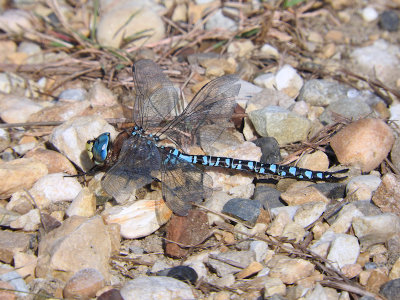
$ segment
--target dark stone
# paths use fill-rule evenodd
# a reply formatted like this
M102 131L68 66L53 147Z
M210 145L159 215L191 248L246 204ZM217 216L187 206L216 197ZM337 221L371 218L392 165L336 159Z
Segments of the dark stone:
M237 218L246 222L250 225L254 225L259 217L261 210L261 205L260 201L240 198L233 198L226 203L223 208L221 212L236 218Z
M385 10L380 16L379 24L382 29L392 32L397 31L399 27L399 17L397 13L395 11L391 10Z
M174 215L170 221L167 228L165 250L166 254L173 257L183 257L189 253L189 247L200 244L208 237L210 232L209 227L207 214L205 212L198 210L190 210L188 216L180 216ZM176 243L171 243L167 240L174 242Z
M263 185L257 185L254 192L254 200L258 200L263 206L264 209L267 210L278 207L286 206L286 205L280 198L281 192L271 187Z
M354 204L358 210L359 209L365 216L372 216L381 215L382 213L382 212L374 203L369 200L360 200L358 201L353 201L352 204Z
M156 273L157 276L166 276L174 278L187 283L189 282L193 285L195 284L198 278L198 276L196 272L193 268L186 266L178 266L171 268L162 270Z
M272 137L263 137L258 139L254 142L257 146L261 148L262 154L260 161L264 163L279 163L282 159L280 152L280 148L278 143L276 139Z
M398 278L387 282L381 286L380 290L380 294L384 295L385 296L387 300L397 300L399 299L400 291L400 278Z
M334 199L343 198L345 197L346 185L341 183L332 183L327 182L323 183L320 183L312 185L325 196L330 199Z
M101 294L97 299L98 300L123 300L122 296L121 295L119 290L115 289L111 289Z
M378 267L376 263L372 262L367 262L364 267L366 271L367 270L372 270L377 268Z

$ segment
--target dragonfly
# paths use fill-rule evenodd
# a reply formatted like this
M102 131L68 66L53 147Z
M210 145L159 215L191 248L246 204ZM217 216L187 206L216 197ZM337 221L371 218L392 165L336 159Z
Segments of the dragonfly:
M180 99L177 91L172 83L155 62L146 59L137 61L132 68L136 94L133 110L134 129L130 133L124 132L112 143L109 133L103 133L96 138L87 142L88 155L97 166L111 166L102 178L102 188L116 199L126 199L134 190L156 181L161 182L162 197L170 209L179 216L186 216L194 204L198 204L212 193L212 179L203 170L208 167L217 167L249 172L259 175L268 175L306 180L338 181L344 178L334 175L348 171L344 170L332 172L315 171L286 165L272 164L234 158L205 155L190 155L181 150L188 146L198 144L197 136L203 127L210 124L217 125L223 131L232 116L240 89L239 78L235 75L227 75L214 79L202 87L180 114L178 108ZM175 147L165 146L160 142L167 138Z

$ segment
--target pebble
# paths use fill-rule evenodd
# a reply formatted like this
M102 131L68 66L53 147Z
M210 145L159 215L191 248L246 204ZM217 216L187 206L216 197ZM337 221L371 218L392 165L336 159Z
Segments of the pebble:
M306 140L309 131L311 127L311 122L307 119L285 109L277 106L270 106L262 109L249 112L249 117L253 124L258 134L264 137L269 136L274 137L280 145Z
M349 98L345 98L332 103L328 106L320 116L319 119L323 124L330 124L334 123L337 118L337 115L341 116L348 119L357 120L365 117L371 115L372 111L371 107L362 99L356 98L353 99Z
M352 226L354 230L355 234L364 248L374 244L383 243L387 242L392 237L400 232L400 218L394 214L387 213L379 215L373 216L369 216L357 217L353 218Z
M317 220L324 212L327 206L328 205L324 202L310 202L312 203L307 203L300 206L296 213L294 217L294 222L304 228L308 226Z
M74 117L82 115L85 111L90 105L89 101L83 100L84 101L72 102L61 101L56 103L55 105L46 107L35 113L31 114L28 120L30 122L45 122L54 121L56 122L69 120Z
M397 169L400 169L400 139L398 138L396 138L396 139L390 153L391 160L394 165Z
M37 205L41 208L45 207L51 203L55 203L65 201L72 201L79 193L82 189L81 185L78 181L76 177L65 177L69 175L63 173L52 173L54 174L49 174L42 177L33 185L29 192L31 193L35 200Z
M253 251L233 251L229 250L226 252L220 253L217 255L209 257L207 264L214 270L219 277L224 277L230 274L236 273L240 271L250 264L251 262L255 261L255 259ZM230 263L233 262L233 264Z
M83 101L87 99L87 92L85 89L81 88L74 88L72 89L68 89L64 90L59 94L58 99L59 101L70 102L78 102Z
M276 86L277 90L284 92L286 94L290 97L296 97L301 89L303 85L303 80L301 77L293 67L289 65L284 65L276 74L275 78L276 82Z
M220 29L225 29L230 31L234 31L237 30L237 25L235 21L223 15L222 9L218 9L207 21L205 25L205 29L207 30Z
M23 35L27 31L32 30L33 25L32 24L33 17L27 12L23 10L19 9L9 9L5 11L0 15L0 29L10 34Z
M357 176L350 179L346 186L346 194L350 196L352 200L356 200L360 201L367 200L371 200L373 194L377 189L381 183L382 180L378 177L373 175L360 175L362 176Z
M13 292L14 291L20 291L15 293L18 298L16 299L20 299L24 297L30 292L27 285L22 277L11 267L3 264L0 269L0 282L6 282L10 284L11 284Z
M271 187L262 185L257 185L254 191L254 195L253 198L261 203L264 210L269 210L278 207L286 206L285 205L281 200L280 198L281 192Z
M67 282L64 288L63 292L64 298L92 298L96 296L97 291L104 287L105 283L105 280L102 274L97 270L93 268L84 268L75 273Z
M109 107L118 104L117 99L117 97L107 88L104 85L100 80L97 80L93 85L89 91L87 97L90 102L92 106L104 106Z
M10 137L8 131L2 128L0 128L0 152L3 152L8 146L9 148L10 142Z
M35 276L35 270L37 263L37 255L19 252L14 255L14 266L17 270L18 274L23 278L28 279L27 281L31 280L36 277Z
M61 125L55 128L50 136L50 142L64 155L83 170L86 171L93 167L93 163L86 154L86 142L96 137L105 132L110 132L112 139L116 137L117 134L114 128L103 119L97 116L87 116L85 117L78 117L70 119Z
M10 228L15 229L21 229L24 231L28 231L28 232L32 231L36 231L39 227L41 223L41 220L40 213L39 209L34 209L19 217L15 220L10 223Z
M31 238L31 235L26 233L9 231L7 230L0 230L0 260L5 263L10 264L13 260L14 255L20 252L25 252L28 250Z
M261 87L264 88L273 90L275 88L276 84L275 75L272 73L266 73L264 74L258 75L253 81L256 85Z
M295 104L294 98L290 97L282 92L270 88L266 88L251 96L246 107L246 113L256 110L262 109L268 106L278 106L283 108L288 109Z
M200 244L207 238L208 238L210 234L208 222L208 218L206 213L198 210L190 210L188 216L180 216L174 215L168 225L166 235L165 251L167 255L174 257L183 257L189 253L189 247Z
M393 265L391 271L390 269L389 278L393 280L394 279L400 279L400 256Z
M386 270L374 269L376 270L372 270L367 282L366 287L367 291L373 292L374 293L378 293L380 289L381 286L385 283L389 281L389 279L387 275L385 274L386 272Z
M306 233L305 229L300 225L295 222L291 221L289 221L284 228L282 233L282 237L286 238L289 240L293 240L297 243L298 243L303 240L304 236L305 238Z
M118 290L114 288L112 289L106 290L106 291L100 294L97 298L97 300L124 300L121 295L119 290Z
M188 266L178 266L171 268L162 270L157 272L156 276L165 276L177 279L183 282L189 283L193 285L195 285L196 282L198 278L196 271L192 268Z
M290 206L299 205L312 202L321 202L328 203L331 201L327 197L320 192L315 186L305 186L306 182L295 184L289 189L281 194L282 200L286 202Z
M123 299L130 299L134 300L147 299L164 299L168 300L177 299L195 299L191 286L179 280L170 277L162 276L148 277L140 276L124 284L120 291L121 295Z
M315 106L327 106L332 103L336 102L342 99L347 97L347 93L348 89L346 86L335 81L330 81L322 79L312 79L307 81L306 81L300 92L298 97L298 101L304 101L310 105Z
M43 163L47 166L48 172L50 174L55 173L59 173L63 172L72 175L76 175L77 171L71 162L63 155L57 151L40 148L35 148L24 155L25 158L32 158Z
M252 262L245 268L241 271L236 274L236 278L239 279L244 279L254 275L258 273L263 269L263 265L260 263L256 261Z
M397 31L399 27L399 17L395 10L386 10L380 15L379 24L382 29L391 32Z
M74 216L65 220L60 227L53 230L43 237L39 244L38 265L36 269L36 277L43 278L50 276L63 280L70 278L74 274L83 268L93 268L100 272L106 281L110 279L109 261L112 251L111 241L113 238L108 226L104 225L102 218L99 216L89 218Z
M344 266L350 264L355 264L358 256L360 252L360 246L358 240L355 236L346 234L336 234L334 239L330 247L329 252L327 258L332 264L336 268L340 269Z
M378 17L378 13L375 9L375 8L371 6L366 6L362 11L362 16L365 22L371 22L377 19Z
M16 96L9 94L11 95L6 95L0 99L0 112L1 110L0 116L3 121L7 123L22 123L27 122L30 116L35 113L39 111L43 108L40 104L25 97Z
M394 213L400 217L400 205L399 201L400 193L400 182L399 178L389 172L382 177L382 182L375 192L372 198L373 203L380 208L382 212L389 212Z
M292 218L286 210L283 210L278 212L275 212L276 215L274 219L270 225L267 231L268 234L274 236L282 236L284 229L289 222L291 222ZM296 209L297 211L297 206Z
M6 94L11 94L15 92L21 92L26 97L37 97L39 96L37 91L41 91L41 85L31 80L26 80L20 76L16 75L17 74L6 72L8 73L0 73L0 91ZM24 90L23 92L20 90Z
M13 193L19 190L31 188L36 181L47 174L48 171L46 165L33 159L26 158L22 158L7 162L0 162L0 182L3 182L0 186L0 198L6 198L10 197ZM22 177L25 180L21 180Z
M255 261L260 262L261 262L266 258L270 251L266 242L262 241L251 241L250 244L249 249L254 252L255 256Z
M225 204L233 197L226 192L220 191L216 191L210 196L212 197L207 198L204 203L204 206L208 208L209 210L217 212L222 212L222 209ZM214 225L218 222L222 222L225 220L224 219L216 214L212 213L207 213L208 217L208 222L210 225Z
M108 224L118 224L121 226L120 233L123 238L134 239L147 236L155 231L168 221L171 216L171 212L166 205L164 201L160 200L141 200L130 204L113 206L103 212L104 221Z
M233 198L227 202L224 206L222 210L223 213L238 219L247 223L252 226L254 226L261 212L261 206L262 206L260 202L256 200L245 199L239 198Z
M301 157L298 162L296 166L302 168L304 168L316 171L326 171L329 167L329 160L327 155L323 152L318 150L310 154L306 154L302 156Z
M380 39L380 40L375 41L373 45L355 49L350 55L350 57L355 66L354 71L362 73L366 76L373 76L387 85L395 87L396 81L400 76L400 71L397 66L400 64L400 60L398 56L400 50L398 46L389 44L385 41Z
M291 284L295 283L299 280L305 278L309 276L313 273L315 269L314 265L310 262L306 260L297 258L290 258L286 256L280 255L275 255L272 259L267 262L267 266L271 269L269 275L270 277L277 278L281 279L285 284Z
M94 215L96 210L96 199L94 194L86 187L84 187L74 199L66 211L66 215L70 217L75 215L78 216L86 217L90 217Z
M353 219L356 217L363 217L364 215L353 203L349 203L351 204L344 205L341 209L337 215L337 218L333 222L330 227L329 230L330 230L336 233L347 233L350 228L352 224Z
M364 172L369 172L378 167L388 154L394 142L394 138L392 130L386 123L379 119L363 119L348 125L332 137L330 144L341 164L354 166L360 168Z
M269 44L264 44L260 49L260 54L264 57L262 58L269 59L279 59L279 55L280 56L278 51L276 48Z
M380 288L379 293L383 295L387 300L396 300L400 294L400 278L392 280L391 280L383 284Z
M112 7L112 9L103 13L97 25L97 40L101 45L110 47L119 48L124 38L135 35L143 36L143 31L146 32L146 38L135 41L129 44L136 46L142 46L157 42L163 38L165 34L165 26L157 11L158 5L152 1L147 2L129 1L122 1ZM151 24L151 33L149 36L147 31L149 30L148 24Z
M18 53L21 53L26 54L26 58L24 62L24 63L31 64L39 64L44 62L44 56L42 50L38 44L30 42L24 41L18 45Z
M268 277L265 283L264 288L264 298L274 300L278 300L282 299L277 295L281 295L284 296L286 293L286 287L284 283L278 278L272 278Z

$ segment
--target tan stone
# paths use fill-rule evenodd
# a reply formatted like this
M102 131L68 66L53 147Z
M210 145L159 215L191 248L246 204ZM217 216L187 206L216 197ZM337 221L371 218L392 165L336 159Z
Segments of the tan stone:
M314 265L306 260L300 259L293 259L286 256L281 255L277 255L268 261L267 265L271 270L268 276L275 278L279 278L286 284L292 284L296 282L301 279L305 278L309 276L313 273L314 269Z
M378 269L373 269L368 279L366 287L368 291L375 293L379 293L379 290L382 285L388 281L389 281L389 278L382 270Z
M257 273L263 269L263 265L258 262L254 261L255 262L252 262L244 269L235 275L239 279L243 279L251 276Z

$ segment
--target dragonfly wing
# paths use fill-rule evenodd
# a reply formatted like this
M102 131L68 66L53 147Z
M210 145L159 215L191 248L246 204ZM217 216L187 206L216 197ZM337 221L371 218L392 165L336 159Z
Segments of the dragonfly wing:
M102 186L104 190L118 201L123 201L129 198L135 190L142 187L147 184L151 183L154 179L155 174L159 173L161 160L159 151L158 150L154 143L150 143L146 140L137 136L133 136L124 141L118 160L115 164L105 175L102 180Z
M195 165L187 162L164 150L164 152L160 155L163 157L162 168L162 191L164 199L171 210L178 215L182 216L186 216L192 207L192 203L198 203L211 194L211 189L212 179Z
M146 59L137 61L132 67L135 86L136 96L134 105L133 118L136 124L145 129L150 128L158 127L162 124L170 120L178 114L175 111L179 99L179 95L171 82L168 78L162 71L158 65L150 60Z
M182 132L187 133L187 136L193 136L200 127L207 124L216 124L224 126L230 119L233 113L236 103L235 99L240 90L240 84L234 84L240 79L235 75L227 75L215 79L206 84L195 96L185 109L182 114L175 118L174 121L166 126L165 133L173 140L177 141L182 136ZM179 142L177 143L181 144L184 142Z

